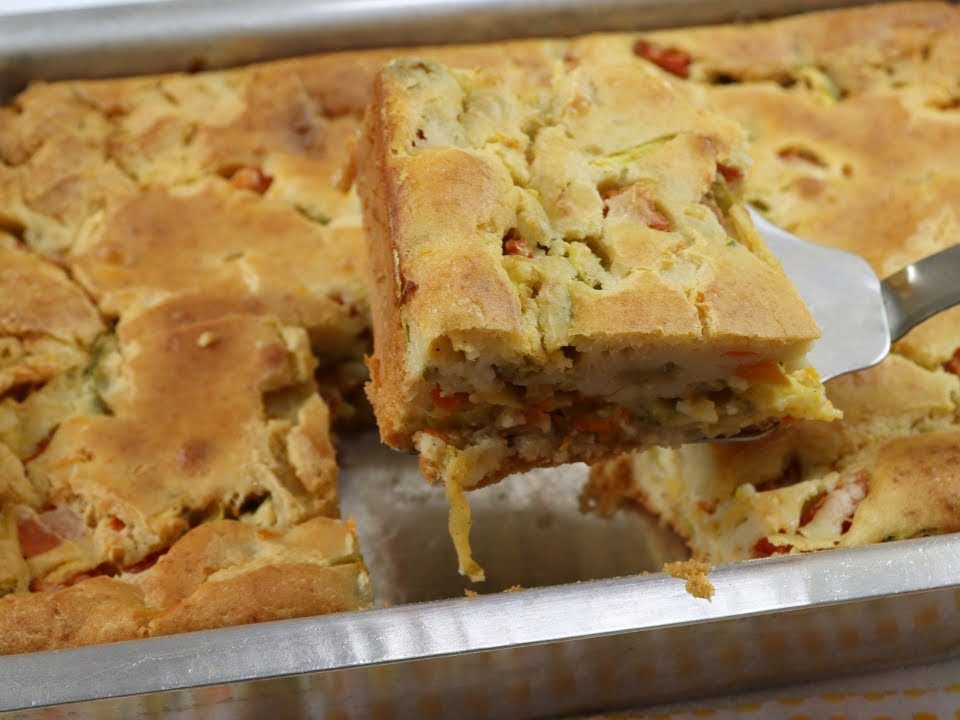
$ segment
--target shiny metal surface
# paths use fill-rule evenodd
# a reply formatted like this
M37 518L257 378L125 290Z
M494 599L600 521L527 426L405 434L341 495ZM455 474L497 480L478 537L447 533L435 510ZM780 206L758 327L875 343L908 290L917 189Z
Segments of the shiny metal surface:
M769 222L756 211L750 210L755 225L799 291L821 329L822 335L807 357L819 373L823 381L877 364L890 352L891 339L880 281L868 263L856 255L803 240Z
M756 227L779 260L809 307L823 334L807 357L824 381L878 364L889 352L892 343L928 318L960 303L960 243L905 267L881 281L866 261L856 255L803 240L768 221L758 212L751 208L750 213Z
M883 298L889 320L891 338L896 341L918 324L936 314L960 303L960 243L910 265L884 279L882 284Z
M484 583L471 583L456 573L457 562L447 531L448 505L442 488L425 482L419 472L416 458L389 450L373 435L344 439L339 449L342 469L340 487L342 512L356 520L378 607L462 596L466 587L481 593L496 592L515 585L534 587L629 575L660 569L662 563L687 557L684 545L652 517L638 513L619 513L610 519L579 513L578 494L588 476L588 468L581 464L534 471L470 493L473 521L471 539L488 577Z
M681 543L646 516L625 513L606 521L578 513L575 495L586 469L576 466L530 474L473 494L475 542L490 577L478 598L465 599L445 530L446 508L441 491L422 482L411 458L388 452L370 436L346 439L341 446L343 511L356 517L379 604L374 611L296 620L0 659L0 712L16 718L246 718L537 717L645 704L934 658L960 649L960 535L922 539L812 555L772 558L719 568L711 574L717 592L712 602L691 598L675 578L637 574L684 555ZM727 20L842 4L828 1L619 0L581 1L429 0L159 0L153 3L28 15L0 10L0 96L13 92L30 79L114 75L232 64L316 50L395 44L448 42ZM495 593L516 583L532 589L519 593Z
M309 673L366 667L376 676L374 665L448 656L447 664L471 663L470 653L503 649L498 673L480 679L492 687L508 679L501 673L510 667L509 656L530 645L554 643L568 646L571 662L578 662L576 641L632 633L649 641L659 631L690 626L720 646L749 646L753 639L706 629L712 622L759 620L771 613L799 611L809 614L839 603L864 602L915 592L950 591L945 597L954 603L960 579L960 536L945 536L802 556L788 556L719 567L710 576L717 590L712 602L690 597L680 581L658 574L400 606L370 611L271 623L79 649L0 658L0 709L20 708ZM940 626L940 651L954 649L960 639L960 619ZM819 640L822 649L835 648L846 631L828 630ZM652 699L644 688L633 688L629 702ZM687 652L710 658L712 651L708 644ZM783 619L779 633L789 634L788 620ZM857 630L864 640L878 630Z
M161 0L149 3L128 3L112 1L101 6L39 13L5 12L0 2L0 100L34 80L73 77L102 77L203 67L215 68L304 53L366 47L482 41L508 37L569 35L583 32L717 22L743 18L766 17L857 2L849 0L750 0L738 3L721 0L427 0Z

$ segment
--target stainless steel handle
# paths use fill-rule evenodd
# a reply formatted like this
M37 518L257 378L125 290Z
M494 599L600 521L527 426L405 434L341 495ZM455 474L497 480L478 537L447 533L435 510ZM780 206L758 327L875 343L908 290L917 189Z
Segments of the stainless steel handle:
M882 281L881 286L892 342L899 339L921 322L938 313L960 303L960 243L907 266Z

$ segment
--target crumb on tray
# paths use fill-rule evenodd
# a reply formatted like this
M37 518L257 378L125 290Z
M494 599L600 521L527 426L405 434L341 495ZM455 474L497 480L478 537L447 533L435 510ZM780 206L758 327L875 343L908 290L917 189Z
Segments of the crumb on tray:
M710 565L700 561L690 560L666 563L662 568L664 572L674 577L685 581L685 590L694 597L711 600L715 591L713 584L709 581L708 576Z

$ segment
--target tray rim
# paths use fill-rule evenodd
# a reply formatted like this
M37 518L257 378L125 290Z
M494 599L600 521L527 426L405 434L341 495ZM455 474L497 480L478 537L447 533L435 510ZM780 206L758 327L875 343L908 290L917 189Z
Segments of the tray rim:
M0 712L62 704L361 667L663 629L860 602L929 591L960 588L960 533L744 561L715 567L709 574L716 591L712 602L690 596L681 581L662 573L600 580L468 598L456 598L363 611L300 618L90 646L0 657L0 687L7 688L0 699Z
M365 611L294 619L83 647L0 657L0 712L359 667L638 632L805 610L960 587L960 533L859 547L741 562L717 567L709 574L717 593L712 604L687 595L682 582L660 573L530 589L522 592L450 599ZM17 63L88 53L121 57L139 43L185 41L250 36L243 23L204 27L176 39L163 35L171 25L141 28L141 35L126 33L111 48L97 48L102 39L165 12L222 6L224 0L165 0L138 4L117 0L98 6L0 14L0 100L8 77L17 77ZM537 5L543 13L568 11L583 5L577 0L518 0L404 0L392 3L390 22L401 22L403 12L441 8L447 20L459 13L500 8L519 17L522 9ZM754 13L722 0L681 0L665 13L680 17L684 9L779 16L801 9L811 10L865 3L861 1L787 0L769 5L745 3ZM362 0L328 0L324 3L284 0L285 6L319 8L310 18L316 23L343 15L327 31L363 21L356 8L371 4ZM603 7L663 8L667 0L602 0ZM240 8L269 7L260 0L238 0ZM269 29L275 38L291 28L279 21ZM584 27L581 32L618 28ZM58 38L55 29L73 30ZM277 57L240 59L239 63ZM36 23L33 33L19 32Z
M273 0L156 0L152 2L106 0L101 4L0 14L0 101L4 101L34 80L115 77L188 70L200 62L204 69L217 69L311 53L365 48L483 42L504 39L559 37L598 32L619 31L777 17L796 13L866 4L872 0L750 0L736 4L727 0L595 0L589 4L574 0ZM128 67L124 60L148 54ZM224 44L219 50L211 50L214 41Z

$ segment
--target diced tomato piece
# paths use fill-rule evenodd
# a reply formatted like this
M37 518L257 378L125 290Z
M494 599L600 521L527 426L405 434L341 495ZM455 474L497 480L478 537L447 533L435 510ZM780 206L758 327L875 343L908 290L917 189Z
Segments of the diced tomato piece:
M521 239L511 238L503 242L503 252L507 255L521 255L532 259L533 253Z
M116 516L112 516L109 521L110 526L114 531L118 532L124 529L126 526L125 522Z
M251 167L241 167L231 175L230 182L233 187L240 189L248 190L262 195L268 190L272 183L273 178L263 173L259 168Z
M960 376L960 347L954 353L952 357L945 365L946 370L956 375Z
M735 166L728 165L721 163L717 163L717 169L721 176L728 182L732 183L740 181L743 177L743 173L741 169Z
M446 412L456 412L468 399L468 394L461 392L444 395L440 389L439 385L435 385L431 392L432 399L435 405Z
M638 40L633 47L634 54L655 64L674 75L685 79L689 77L689 69L692 59L688 54L681 50L670 47L666 48L643 40Z
M27 559L49 551L61 545L62 539L48 530L34 519L29 517L23 517L18 520L17 527L20 546L22 556Z
M533 258L533 251L525 242L521 236L517 232L515 228L511 228L503 237L502 246L502 251L504 255L519 255L530 258Z
M668 232L672 229L669 220L651 204L649 204L646 212L644 218L648 227L659 231Z
M787 553L792 549L792 545L775 545L765 537L761 537L755 544L754 549L755 556L760 557L767 557L776 554L783 554Z
M812 502L806 504L801 515L799 527L803 527L809 524L826 503L830 493L825 492L820 495Z
M868 476L863 470L852 476L843 478L832 491L824 492L804 507L800 520L800 528L809 525L828 502L832 502L831 514L837 514L838 509L845 511L846 517L841 523L839 530L841 534L847 532L852 524L853 515L858 505L867 494L869 487Z

